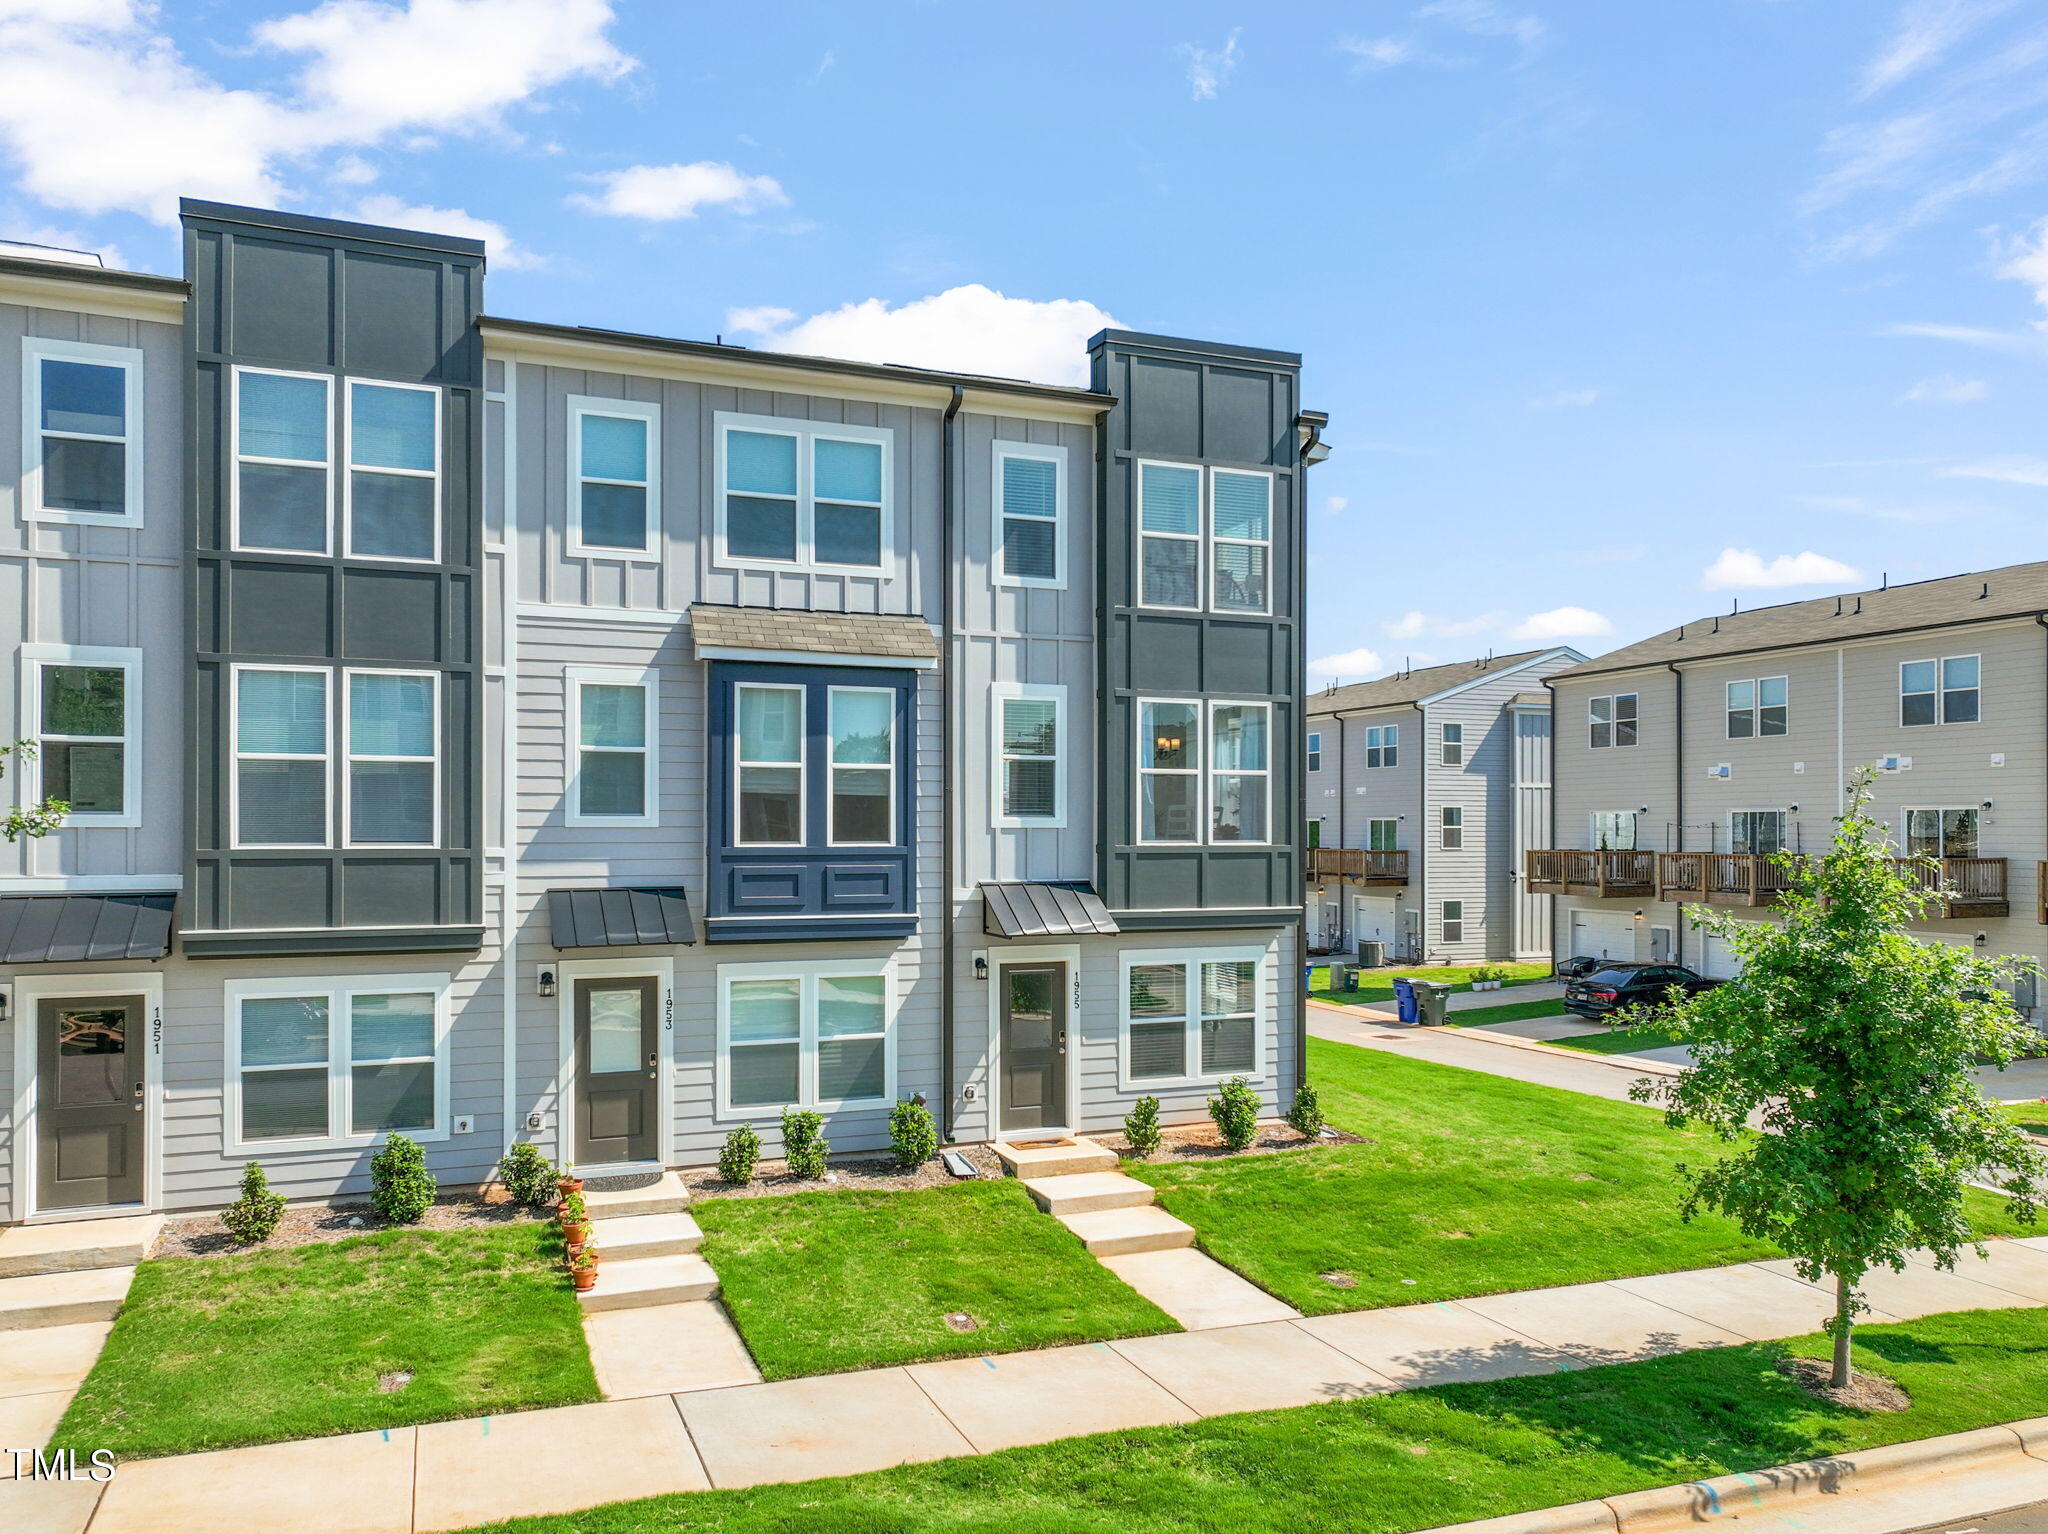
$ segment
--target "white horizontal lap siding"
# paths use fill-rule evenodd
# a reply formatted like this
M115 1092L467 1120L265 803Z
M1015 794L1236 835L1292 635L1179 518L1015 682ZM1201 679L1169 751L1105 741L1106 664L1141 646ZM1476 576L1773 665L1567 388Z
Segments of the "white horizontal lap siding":
M1553 750L1555 839L1541 844L1566 849L1588 849L1592 815L1598 812L1647 810L1637 817L1638 848L1666 851L1676 827L1676 711L1673 674L1660 668L1556 682L1553 688ZM1631 748L1589 746L1588 713L1589 698L1632 692L1638 698L1639 744ZM1556 902L1556 944L1560 953L1569 939L1566 899ZM1688 802L1700 777L1685 782Z
M1784 809L1789 845L1804 851L1823 851L1832 837L1837 812L1837 651L1825 649L1784 651L1685 668L1684 850L1731 852L1730 811ZM1750 682L1775 677L1787 678L1786 734L1729 737L1727 691L1729 682ZM1709 772L1723 763L1730 769L1726 778Z

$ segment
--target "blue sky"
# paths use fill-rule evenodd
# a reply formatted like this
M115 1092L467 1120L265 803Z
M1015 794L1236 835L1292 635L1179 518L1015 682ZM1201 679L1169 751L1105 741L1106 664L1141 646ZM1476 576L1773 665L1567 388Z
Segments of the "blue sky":
M2048 449L2048 0L1693 0L1688 5L1440 0L1317 6L896 3L712 6L669 0L0 1L0 236L102 248L130 267L175 269L174 202L180 192L485 234L493 244L493 312L1063 379L1100 322L1303 350L1308 403L1331 411L1336 455L1313 477L1310 646L1327 678L1559 639L1596 651L1705 612L2043 557Z

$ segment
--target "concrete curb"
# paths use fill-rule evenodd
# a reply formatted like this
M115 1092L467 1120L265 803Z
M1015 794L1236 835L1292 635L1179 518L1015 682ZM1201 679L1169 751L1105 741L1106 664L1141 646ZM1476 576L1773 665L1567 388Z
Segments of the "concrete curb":
M1441 1026L1417 1026L1416 1031L1476 1039L1506 1047L1544 1052L1560 1058L1594 1062L1629 1071L1633 1075L1659 1075L1675 1077L1683 1074L1683 1067L1632 1056L1617 1056L1560 1047L1546 1042L1490 1032L1482 1026L1461 1027L1445 1025Z
M1428 1530L1424 1534L1675 1534L1711 1523L1766 1520L1773 1526L1795 1526L1801 1516L1827 1506L1826 1498L1897 1496L1901 1504L1892 1517L1872 1506L1856 1526L1866 1534L1923 1527L1930 1519L1981 1517L2037 1501L2048 1486L2048 1418L2033 1418L1999 1426L1878 1447L1854 1453ZM1966 1484L1949 1480L1942 1488L1944 1507L1931 1513L1926 1503L1905 1496L1935 1478L2003 1468L2028 1472L2042 1469L2039 1486L1984 1488L1975 1502Z

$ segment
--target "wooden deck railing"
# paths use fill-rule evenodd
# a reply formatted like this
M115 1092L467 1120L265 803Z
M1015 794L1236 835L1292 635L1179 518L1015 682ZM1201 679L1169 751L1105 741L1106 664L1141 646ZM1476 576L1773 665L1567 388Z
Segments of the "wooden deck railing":
M1660 853L1658 861L1659 899L1737 906L1764 906L1773 904L1792 882L1790 870L1771 856L1753 853Z
M1319 847L1307 849L1305 864L1308 878L1345 878L1359 880L1367 884L1404 885L1408 880L1408 852L1404 850L1383 850Z
M1570 893L1600 896L1651 894L1655 889L1655 853L1641 850L1611 850L1534 849L1527 853L1526 886L1530 893Z
M1952 857L1940 859L1938 874L1926 858L1898 858L1891 862L1925 891L1945 885L1950 892L1942 914L1951 917L1984 917L2009 915L2008 859L2000 858L1973 858Z

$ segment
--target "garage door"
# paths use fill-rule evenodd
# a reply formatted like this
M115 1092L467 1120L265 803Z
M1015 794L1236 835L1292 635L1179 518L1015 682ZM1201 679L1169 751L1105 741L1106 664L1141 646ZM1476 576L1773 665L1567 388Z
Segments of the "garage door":
M1390 953L1398 951L1397 900L1391 897L1376 897L1355 894L1352 898L1352 930L1354 941L1378 941L1385 945Z
M1635 921L1628 912L1574 910L1570 913L1569 934L1570 941L1566 957L1595 957L1611 959L1632 959L1636 957Z
M1701 952L1698 965L1699 972L1710 978L1731 979L1739 972L1740 962L1725 938L1712 934L1701 934Z

